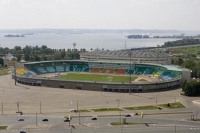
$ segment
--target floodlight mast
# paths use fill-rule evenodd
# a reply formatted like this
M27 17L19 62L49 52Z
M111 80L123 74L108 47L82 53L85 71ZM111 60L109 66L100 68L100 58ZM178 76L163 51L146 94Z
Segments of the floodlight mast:
M14 60L14 75L15 85L16 87L16 60Z
M75 49L76 43L73 43L74 50L75 52Z
M130 59L130 65L129 72L130 70L129 75L129 94L131 94L131 48L129 53Z
M73 48L74 46L73 53L73 58L75 58L75 49L76 43L73 43Z

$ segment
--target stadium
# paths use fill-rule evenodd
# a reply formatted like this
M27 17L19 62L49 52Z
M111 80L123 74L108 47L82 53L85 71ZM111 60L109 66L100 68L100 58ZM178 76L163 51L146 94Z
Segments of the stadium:
M67 89L72 89L87 90L96 91L119 92L129 93L136 92L144 92L156 90L168 90L180 87L181 86L183 73L181 69L167 65L155 64L155 61L162 62L162 64L169 64L169 57L162 54L156 54L151 52L131 51L131 55L129 51L105 51L96 51L96 55L93 50L92 52L82 53L81 56L81 60L67 60L49 61L35 62L25 63L24 66L16 70L17 77L15 77L17 82L25 85L42 86ZM136 60L137 59L143 59L143 62ZM122 59L122 57L126 57L126 59ZM108 59L109 56L113 58ZM164 58L166 59L164 62Z

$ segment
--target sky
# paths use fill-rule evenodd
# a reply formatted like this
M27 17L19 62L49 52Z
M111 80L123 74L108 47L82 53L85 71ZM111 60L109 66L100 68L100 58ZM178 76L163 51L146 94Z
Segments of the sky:
M36 28L47 29L153 29L176 30L200 30L200 0L0 0L0 29L32 29Z

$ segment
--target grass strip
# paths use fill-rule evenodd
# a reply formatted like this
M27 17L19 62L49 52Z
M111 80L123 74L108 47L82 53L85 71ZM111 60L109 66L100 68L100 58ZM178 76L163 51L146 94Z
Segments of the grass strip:
M8 126L0 126L0 130L6 130Z
M10 69L0 69L0 76L3 75L7 75L9 70Z
M148 105L150 106L142 106L130 107L126 107L123 109L132 110L153 110L158 109L160 108L152 105Z
M93 110L95 112L99 112L112 111L122 111L122 109L116 108L99 108L97 109L90 109Z
M170 109L174 109L185 108L185 106L179 102L175 102L177 103L173 103L161 104L157 105L160 106L164 108Z
M91 112L89 110L85 109L81 109L76 112Z

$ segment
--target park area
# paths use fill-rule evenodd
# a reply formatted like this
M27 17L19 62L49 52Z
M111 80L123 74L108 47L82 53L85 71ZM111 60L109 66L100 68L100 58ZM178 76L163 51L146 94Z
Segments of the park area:
M68 74L61 75L58 77L57 78L57 79L72 80L87 81L102 82L111 82L124 83L128 83L130 82L130 78L129 76L121 75L107 75L103 74L105 75L99 74L91 74L75 73L66 73ZM133 81L138 78L134 76L131 76L131 81Z

